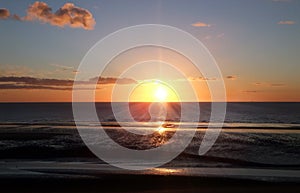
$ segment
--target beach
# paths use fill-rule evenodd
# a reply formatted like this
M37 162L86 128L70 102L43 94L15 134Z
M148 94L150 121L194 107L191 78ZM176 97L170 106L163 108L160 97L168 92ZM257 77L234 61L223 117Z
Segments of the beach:
M245 153L233 153L229 156L230 151L224 152L225 148L220 149L222 145L217 143L208 155L202 156L191 154L196 147L191 146L174 160L160 167L148 170L134 171L121 169L110 165L97 158L83 143L74 126L42 125L23 125L10 124L1 126L1 143L7 142L7 146L1 146L0 155L1 159L0 170L1 185L2 189L11 192L63 192L155 192L161 193L166 192L251 192L256 191L263 192L297 192L300 188L299 157L287 157L285 162L276 163L280 160L270 160L270 156L274 155L266 153L259 158L261 162L242 158L249 156L251 152ZM219 139L225 140L229 137L246 136L256 135L261 139L266 135L271 133L283 142L286 137L296 136L293 143L299 144L300 136L297 129L290 129L258 128L224 128ZM248 138L242 148L249 147L252 138ZM260 151L268 149L274 139L270 139L270 145L265 144L265 149ZM203 133L204 129L199 129L198 133ZM196 138L192 145L197 146ZM256 152L257 155L262 153Z
M222 171L216 168L198 168L196 172L194 167L188 170L180 169L182 171L177 173L175 169L159 168L147 171L135 172L122 170L105 165L88 162L76 162L78 163L62 162L18 161L16 162L11 160L4 164L1 164L0 177L1 190L9 192L103 192L145 192L149 193L160 192L158 193L171 192L179 193L188 192L251 192L255 191L260 192L297 192L300 190L299 173L291 169L289 175L294 174L295 176L289 181L284 182L275 178L267 178L263 180L255 178L241 178L241 176L224 176ZM252 170L244 170L249 174ZM268 175L266 171L262 171L264 175ZM191 175L190 171L194 171L194 175Z
M157 130L151 122L125 122L118 124L108 116L102 116L107 120L102 120L101 125L89 122L82 123L76 126L67 112L70 112L69 105L59 104L52 106L48 104L30 105L25 103L27 107L36 109L28 114L16 113L2 117L0 128L0 174L2 190L13 192L71 192L187 192L286 192L298 192L300 188L300 155L299 151L300 135L297 112L292 114L287 122L277 123L278 116L274 115L270 118L270 114L266 114L260 122L255 119L248 108L246 112L239 114L240 122L234 121L232 115L230 121L225 122L216 142L210 150L204 155L198 155L198 150L208 125L206 122L176 122L168 121L165 128ZM128 170L112 166L96 156L83 141L78 130L95 131L102 129L116 141L125 147L137 150L143 150L160 146L167 142L172 144L172 137L175 131L179 134L180 139L184 139L185 133L190 132L192 128L196 129L195 134L189 145L174 159L158 167L145 170ZM146 159L129 161L120 157L117 164L148 166L150 162ZM92 142L108 151L114 151L108 142L91 136ZM138 138L134 135L129 135L123 130L126 129L135 132L141 131L154 132L152 137L147 136ZM42 109L44 114L35 112L37 107ZM24 109L24 105L14 105L19 108ZM231 105L231 115L236 114ZM257 112L257 104L251 107ZM240 104L244 106L251 106L250 104ZM249 121L250 118L257 121ZM289 104L285 106L295 106Z

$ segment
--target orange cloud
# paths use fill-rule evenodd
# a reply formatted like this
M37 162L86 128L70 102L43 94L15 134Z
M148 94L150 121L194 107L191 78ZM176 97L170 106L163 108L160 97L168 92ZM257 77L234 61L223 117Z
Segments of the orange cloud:
M252 83L257 86L260 86L264 83L258 82L254 82L256 83Z
M287 85L283 83L275 83L261 82L256 82L252 84L254 84L256 86L272 87L283 87Z
M236 80L237 78L237 76L233 75L230 75L226 76L227 79L232 80Z
M287 20L285 21L279 21L278 24L281 25L293 25L297 22L291 20Z
M66 79L49 79L45 78L25 77L8 76L6 77L0 77L0 89L39 89L60 90L72 90L72 85L73 87L74 80ZM89 85L94 84L95 80L100 86L100 84L104 85L111 84L120 84L124 85L129 84L133 84L137 83L134 79L126 78L103 77L97 78L99 77L97 77L90 79L86 81L81 81L77 82L78 84L85 85ZM84 87L81 89L91 89L88 87Z
M274 83L269 85L272 87L281 87L286 86L286 84L280 83Z
M72 71L72 72L76 69L72 66L66 66L58 64L50 64L51 66L56 67L56 71Z
M5 19L9 18L10 14L8 9L2 8L0 8L0 19Z
M244 90L241 92L248 93L257 93L262 91L256 90Z
M22 19L26 21L32 21L36 20L40 21L44 23L48 23L52 25L61 27L68 26L75 28L82 28L87 30L91 30L93 29L96 22L95 21L92 14L87 10L82 8L78 7L71 3L67 3L57 10L56 12L52 13L52 8L50 7L45 3L36 1L36 2L29 6L27 10L27 14L28 15L23 18Z
M197 23L193 23L192 26L197 27L211 27L211 24L209 24L202 22L195 22Z
M72 73L77 74L80 72L77 70L73 70Z
M8 9L4 8L0 8L0 19L5 19L3 20L7 19L11 19L21 21L21 18L17 15L16 14L10 15L10 13Z
M189 80L192 81L214 81L218 79L214 77L211 78L205 77L204 77L189 77Z

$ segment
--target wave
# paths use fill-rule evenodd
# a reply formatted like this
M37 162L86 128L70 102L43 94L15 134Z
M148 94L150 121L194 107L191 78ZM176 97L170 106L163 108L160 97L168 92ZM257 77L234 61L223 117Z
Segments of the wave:
M196 128L200 129L213 128L218 128L222 127L224 129L272 129L277 130L275 129L286 130L284 129L293 130L300 130L300 124L275 123L220 123L198 122L199 123L193 122L174 122L170 121L148 122L116 122L112 121L100 122L79 122L77 123L69 121L67 122L43 122L37 121L39 122L0 122L0 129L18 127L30 127L35 128L39 127L41 128L45 127L64 128L71 128L76 129L76 126L81 127L96 128L101 126L105 128L115 128L117 129L121 127L130 127L138 129L151 128L161 127L160 126L170 129L172 128L177 129L192 129Z

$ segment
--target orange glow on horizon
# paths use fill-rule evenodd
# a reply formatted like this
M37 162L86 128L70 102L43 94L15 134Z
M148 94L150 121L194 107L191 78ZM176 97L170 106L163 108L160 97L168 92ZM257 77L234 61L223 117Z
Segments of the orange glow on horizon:
M143 82L136 86L130 94L129 98L129 102L180 102L179 98L174 90L167 85L159 81L150 81L148 82Z
M4 89L0 91L0 102L72 102L72 91L70 90L63 91L51 90L19 90L17 89L7 90ZM250 93L242 92L243 88L239 88L233 89L231 88L227 89L227 102L289 102L299 102L300 93L293 94L292 95L293 91L289 90L285 92L276 93L260 92L256 92ZM111 95L112 85L104 87L106 88L95 91L96 98L95 102L111 102ZM199 98L199 102L211 102L210 99L209 92L202 92L198 91ZM117 102L126 102L122 98ZM194 101L180 101L183 102L196 102ZM92 102L90 101L80 101L83 102Z

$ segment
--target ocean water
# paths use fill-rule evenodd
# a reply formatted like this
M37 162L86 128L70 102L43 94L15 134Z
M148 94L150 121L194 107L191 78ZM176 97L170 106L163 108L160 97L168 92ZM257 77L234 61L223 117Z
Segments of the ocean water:
M300 166L300 103L228 103L224 125L222 131L213 147L204 155L198 156L198 150L210 119L211 103L188 103L189 109L187 118L180 121L182 107L176 103L170 103L166 105L146 103L118 103L115 107L115 116L112 110L112 105L108 103L96 103L95 106L102 126L110 137L124 147L137 150L144 150L158 147L167 143L172 143L173 132L189 132L189 129L196 126L197 130L193 139L186 149L176 158L164 167L180 168L197 167L238 167L288 169L299 170ZM97 159L86 147L78 133L74 121L71 103L0 103L0 159L43 159L52 160L67 159L74 160ZM99 123L92 120L80 123L80 129L99 130ZM97 141L93 144L107 148L107 152L112 150L107 141ZM200 115L198 121L188 119L191 116L199 113L195 111L195 105L200 105ZM149 135L139 135L126 131L122 127L138 131L142 130L149 133ZM163 128L163 132L159 128Z
M253 102L249 103L245 102L236 102L232 103L227 103L227 107L225 123L252 123L282 124L300 124L300 103L281 103L271 102L265 103L261 102L257 103ZM69 123L73 122L72 103L0 103L0 122L3 123L11 122L28 123L46 123L50 122L55 123ZM104 122L115 121L110 103L96 103L95 106L99 114L99 120ZM211 103L199 103L200 109L200 113L199 122L205 123L209 121L211 110ZM140 105L137 110L142 111L140 114L145 114L145 111L149 111L149 103L148 106ZM175 103L170 105L173 111L179 112L177 105ZM190 103L191 109L188 113L193 113L193 106L198 105L198 103ZM126 102L125 104L120 103L120 106L127 106Z

